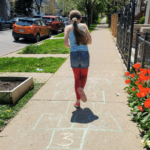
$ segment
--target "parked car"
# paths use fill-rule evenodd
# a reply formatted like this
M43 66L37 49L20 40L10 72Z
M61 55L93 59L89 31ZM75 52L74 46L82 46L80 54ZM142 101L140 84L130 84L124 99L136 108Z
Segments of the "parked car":
M43 16L44 15L36 15L32 17L35 18L41 18L42 20Z
M71 24L70 21L68 17L60 17L63 21L65 25L66 26Z
M52 31L56 31L54 32L59 33L59 30L62 30L63 33L65 26L65 25L63 21L62 19L61 21L61 18L57 16L44 16L43 19L47 25L48 24L50 26L51 26Z
M20 20L13 25L13 30L12 34L16 42L17 40L18 42L19 38L25 38L31 40L35 40L33 41L38 42L42 36L48 36L50 39L51 35L51 27L45 24L41 19L37 18L21 18Z
M5 26L5 28L9 28L12 29L12 23L13 25L12 21L5 21L1 16L0 18L0 27L1 31Z
M13 24L14 24L18 21L20 21L18 20L25 17L13 17L15 18L10 18L12 19L8 20L12 22L12 27L13 29Z

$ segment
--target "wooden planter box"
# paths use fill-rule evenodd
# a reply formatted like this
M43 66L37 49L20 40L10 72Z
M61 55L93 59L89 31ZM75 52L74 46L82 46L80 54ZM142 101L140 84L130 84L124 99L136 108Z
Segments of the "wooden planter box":
M12 90L10 91L0 91L0 103L10 104L14 104L23 96L30 90L34 88L33 79L32 77L0 77L0 80L5 81L22 81L22 83L20 84Z

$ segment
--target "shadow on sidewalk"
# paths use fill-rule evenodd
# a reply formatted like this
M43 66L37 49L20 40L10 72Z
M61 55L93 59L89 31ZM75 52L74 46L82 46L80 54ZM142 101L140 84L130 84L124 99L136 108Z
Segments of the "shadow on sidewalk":
M85 109L80 108L80 109L75 110L77 111L72 112L73 116L72 114L71 122L73 123L77 122L75 123L80 123L85 124L90 123L94 121L99 119L99 117L95 115L94 114L89 108L83 108Z

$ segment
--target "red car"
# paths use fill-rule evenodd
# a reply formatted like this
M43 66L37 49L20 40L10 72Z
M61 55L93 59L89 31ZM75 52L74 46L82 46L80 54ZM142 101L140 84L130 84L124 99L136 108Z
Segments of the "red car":
M47 25L51 26L52 31L56 31L54 32L59 33L59 30L62 30L63 33L65 26L65 25L62 19L58 16L44 16L43 19Z

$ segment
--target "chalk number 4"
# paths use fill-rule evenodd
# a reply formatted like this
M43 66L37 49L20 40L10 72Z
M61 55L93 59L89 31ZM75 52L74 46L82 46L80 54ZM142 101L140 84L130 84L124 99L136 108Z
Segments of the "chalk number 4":
M73 140L69 138L69 137L73 135L73 133L62 133L60 134L64 134L65 137L62 139L67 140L68 140L69 143L64 145L60 144L57 144L64 147L67 146L71 145L73 142Z

